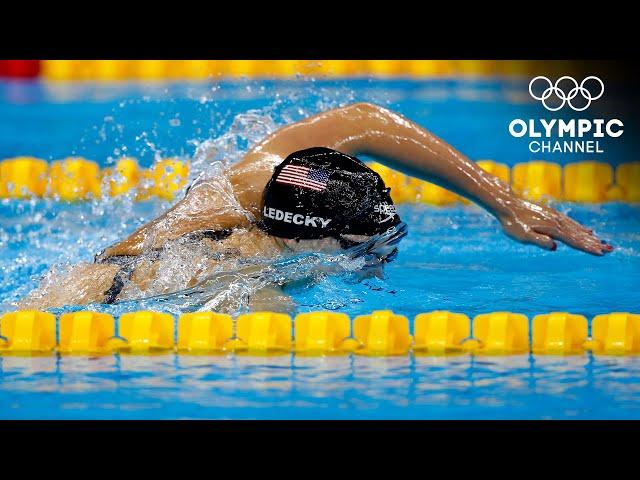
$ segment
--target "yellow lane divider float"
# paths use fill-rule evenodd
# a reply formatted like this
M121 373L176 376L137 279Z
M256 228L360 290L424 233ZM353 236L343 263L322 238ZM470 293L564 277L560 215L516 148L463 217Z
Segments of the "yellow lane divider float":
M31 157L17 157L0 161L0 198L11 198L20 199L48 197L66 201L77 201L94 199L106 195L115 197L135 191L135 199L139 201L155 197L170 201L185 186L189 173L190 163L177 158L163 159L157 162L149 169L141 169L134 158L123 158L117 161L113 168L109 167L101 170L97 163L80 157L72 157L49 164L45 161Z
M640 352L640 315L617 312L609 314L595 316L592 322L592 339L588 346L594 353L631 354Z
M102 172L102 179L107 180L108 188L108 192L110 196L114 197L125 194L132 190L137 188L143 176L136 160L132 158L122 158L116 163L115 168L105 168Z
M32 353L34 354L52 352L56 347L56 320L55 316L49 313L36 311L19 311L4 314L0 319L0 351L12 353Z
M235 321L228 315L211 312L184 313L177 319L177 336L174 316L168 313L141 311L122 314L118 322L109 314L85 311L62 314L58 321L58 338L56 338L56 317L50 313L35 311L19 311L6 313L0 317L0 353L17 355L68 354L105 354L116 352L127 354L143 354L176 352L190 354L233 353L263 356L295 353L303 355L335 355L352 353L369 356L391 356L406 355L411 351L417 355L440 355L470 353L477 355L515 355L531 353L538 355L576 355L590 351L597 355L623 355L640 354L640 314L617 312L595 316L591 323L592 336L588 336L588 322L585 316L564 312L554 312L535 316L530 324L526 315L510 312L495 312L477 315L472 321L464 314L445 311L421 313L415 317L412 337L408 319L389 310L382 310L355 317L352 323L346 314L331 312L311 312L298 314L293 321L289 315L272 312L257 312L240 315Z
M548 75L554 72L558 75L576 75L575 66L566 62L549 61L479 60L42 60L42 75L46 80L63 81L123 81L133 79L148 81L165 80L205 80L212 76L233 77L262 77L293 78L299 75L307 75L337 77L363 77L367 76L423 78L428 77L479 76L523 76Z
M609 193L617 197L620 192L611 192L614 182L613 169L609 164L592 161L568 164L564 170L564 184L563 189L564 195L563 199L574 202L602 202L608 200Z
M624 200L631 202L640 202L640 161L620 164L616 169L616 186L621 190L620 197Z
M479 344L476 350L481 353L494 354L509 354L524 353L529 350L529 328L528 319L525 315L508 312L496 312L492 313L479 315L474 318L473 329L473 333Z
M441 354L457 352L463 350L463 342L469 338L471 325L467 315L445 311L435 311L428 313L422 313L416 316L414 322L414 338L413 351L417 353L428 353Z
M135 158L121 158L111 167L100 169L97 163L80 157L72 157L47 164L44 160L28 157L17 157L0 161L0 198L24 199L34 197L51 197L66 201L86 200L107 195L114 197L135 192L134 198L139 201L155 197L171 201L184 187L189 175L190 162L175 158L160 159L149 169L141 169ZM554 200L592 203L612 201L640 202L640 162L632 162L619 165L615 173L609 164L591 161L571 163L565 166L543 161L534 161L516 164L511 170L507 165L488 160L478 160L478 165L511 186L517 192L535 201ZM369 163L370 167L377 172L391 189L392 197L397 204L418 202L433 205L444 206L459 203L469 204L467 200L437 185L411 177L377 163Z
M512 170L512 187L518 193L534 201L539 201L547 198L554 199L558 199L562 198L562 168L560 165L543 161L530 161L532 162L520 163L515 165Z
M330 312L310 312L300 314L296 317L295 324L295 349L296 353L313 355L320 354L332 354L355 350L360 345L358 341L350 337L350 319L346 314Z
M509 167L507 165L489 160L478 160L477 163L479 166L488 172L497 177L502 181L507 184L511 184L511 175Z
M203 352L223 351L225 347L225 343L232 337L233 331L233 320L230 315L220 314L209 312L184 313L180 318L178 329L178 335L177 350L180 352L188 352L192 353Z
M150 353L167 351L173 349L174 345L174 318L171 314L149 311L139 311L123 314L119 320L119 336L110 339L109 343L112 349L122 352L129 353Z
M64 201L81 200L99 197L101 193L100 182L100 170L98 165L94 162L88 161L82 158L68 158L68 159L53 162L50 167L50 191L51 195Z
M186 182L189 170L189 163L175 158L162 160L154 165L151 170L151 174L153 183L153 193L158 197L167 200L173 199L175 194L183 188Z
M504 182L511 185L514 191L534 201L552 200L589 203L595 203L611 201L640 202L640 162L632 162L619 165L616 170L615 181L612 167L607 163L588 161L571 163L565 166L545 161L533 161L515 164L510 170L507 165L488 160L478 160L478 165ZM368 165L377 172L391 189L391 196L396 204L418 202L441 206L459 203L469 204L467 200L438 186L406 175L375 162Z
M226 347L229 351L239 353L262 354L284 353L290 351L292 347L292 320L288 315L274 312L256 312L240 315L236 321L236 335L227 342Z
M533 327L532 351L535 353L546 353L571 354L580 353L583 348L587 348L588 324L586 317L563 312L557 312L548 314L535 316L532 323Z
M92 353L104 353L110 351L109 340L115 336L115 321L113 317L107 314L88 311L62 314L59 320L59 339L58 350L62 353L79 353L83 354Z
M21 198L40 197L44 196L47 187L49 166L46 161L30 157L15 157L17 158L7 159L0 162L0 197L5 198Z
M409 323L407 317L395 314L391 311L386 310L382 311L375 311L368 315L357 316L354 320L353 325L353 331L355 339L361 344L356 350L356 353L367 355L404 355L408 353L412 342L412 338L409 332Z

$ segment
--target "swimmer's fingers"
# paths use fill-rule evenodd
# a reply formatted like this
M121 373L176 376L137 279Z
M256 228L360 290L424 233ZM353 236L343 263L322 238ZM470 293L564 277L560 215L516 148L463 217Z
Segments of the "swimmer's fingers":
M554 251L557 249L557 245L555 241L549 236L539 233L531 231L525 238L525 242L533 244L538 246L544 249Z
M613 247L602 241L594 234L593 230L582 225L566 215L549 208L546 213L551 215L539 226L534 226L534 231L544 234L560 241L574 248L594 255L601 256L612 251Z
M537 245L548 250L556 250L556 245L554 240L561 241L571 247L595 255L600 256L613 250L611 246L600 240L591 229L584 227L567 216L551 208L526 201L520 203L514 202L513 209L499 218L507 234L516 240Z
M578 250L598 256L601 256L608 251L605 245L602 244L599 240L592 238L586 238L575 235L571 235L558 238L565 244Z
M552 237L541 232L536 231L528 226L518 222L503 222L503 227L507 235L516 240L523 243L533 244L547 250L556 250L557 246Z
M600 241L600 239L591 233L585 231L562 225L549 226L543 225L538 227L534 228L534 232L561 241L571 247L597 256L601 256L605 253L612 251L612 247Z
M583 234L577 235L566 235L558 234L550 235L536 231L532 231L527 237L527 241L540 247L554 252L557 248L556 239L578 250L598 256L602 256L606 250L605 245L601 244L599 240L595 240L592 238L586 238Z

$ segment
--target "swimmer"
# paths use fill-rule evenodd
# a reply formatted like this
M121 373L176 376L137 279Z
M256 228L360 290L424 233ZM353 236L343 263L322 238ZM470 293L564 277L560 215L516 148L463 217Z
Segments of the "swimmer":
M397 242L406 232L382 179L355 156L365 154L392 168L450 190L483 207L499 221L507 235L518 241L554 251L560 241L576 249L599 256L612 251L612 247L599 239L592 231L552 208L523 199L504 183L435 135L399 114L369 103L357 103L313 116L274 132L249 151L239 162L227 168L223 176L198 178L187 191L184 198L159 217L139 228L128 237L96 255L94 263L77 265L61 276L47 275L40 287L25 297L17 307L42 309L74 304L107 303L161 294L196 285L225 263L237 268L241 259L275 257L285 252L331 252L352 248L377 235L392 232L393 242L378 245L373 253L381 263L391 260L397 251ZM172 251L182 252L178 270L166 272L166 262ZM257 292L253 300L272 299L276 291L264 296ZM176 245L190 245L187 255ZM163 280L169 277L176 281L169 285Z

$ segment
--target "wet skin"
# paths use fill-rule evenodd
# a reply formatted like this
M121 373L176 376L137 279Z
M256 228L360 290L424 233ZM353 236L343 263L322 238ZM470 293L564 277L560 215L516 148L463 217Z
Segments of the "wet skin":
M599 256L612 251L612 246L602 242L591 230L552 208L523 199L507 185L438 137L402 116L387 109L367 103L357 103L316 115L276 131L257 145L239 162L229 168L223 177L206 179L193 186L183 199L162 215L137 230L126 239L106 249L98 257L99 261L115 255L140 255L151 249L156 249L186 234L203 230L250 228L252 220L260 218L262 193L275 167L294 151L322 146L353 155L365 154L388 166L413 176L439 185L471 200L495 216L508 236L523 243L533 244L548 250L557 250L556 241L560 241L576 249ZM72 284L84 293L80 299L54 293L48 294L58 302L85 303L104 300L103 282L95 282L94 277L109 277L109 265L95 264L93 274L90 267L81 270L82 277ZM249 242L243 254L262 254L263 242ZM47 304L47 296L40 293L39 308ZM282 248L282 242L272 241L275 248ZM98 288L91 289L92 279ZM141 278L140 282L151 281Z

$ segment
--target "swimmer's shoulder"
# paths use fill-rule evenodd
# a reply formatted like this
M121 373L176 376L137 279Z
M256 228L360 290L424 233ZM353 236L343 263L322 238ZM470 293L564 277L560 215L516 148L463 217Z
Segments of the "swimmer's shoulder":
M245 228L238 228L234 229L230 236L224 241L226 247L236 249L242 257L258 255L273 256L281 252L274 238L270 236L255 226L250 226Z

